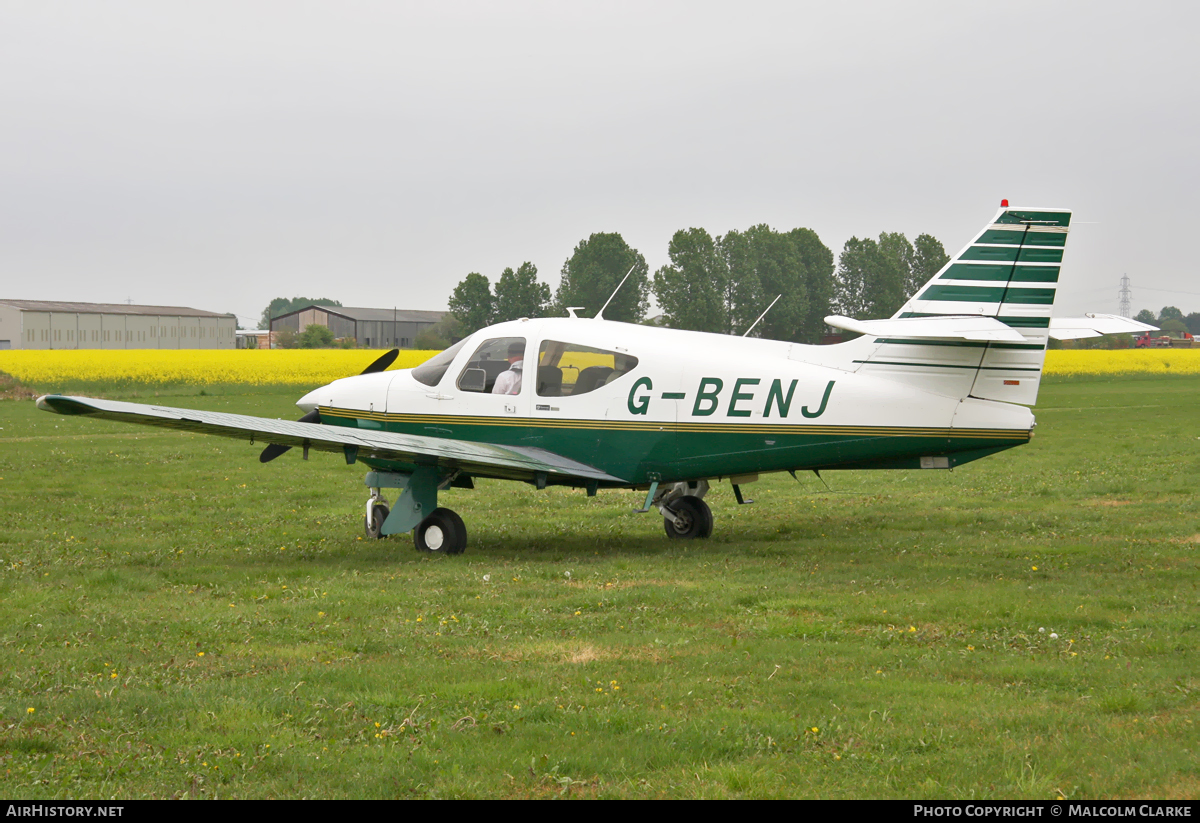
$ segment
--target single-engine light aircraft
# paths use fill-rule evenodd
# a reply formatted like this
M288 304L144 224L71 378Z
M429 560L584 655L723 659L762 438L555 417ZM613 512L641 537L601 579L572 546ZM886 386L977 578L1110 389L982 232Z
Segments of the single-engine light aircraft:
M714 518L703 498L713 480L727 479L742 504L741 486L768 472L839 469L947 469L1030 441L1047 340L1140 331L1154 327L1106 314L1054 320L1050 317L1072 213L1064 209L1010 208L1005 200L992 220L890 319L861 321L839 316L825 318L830 326L862 335L844 343L821 346L657 328L574 316L510 321L477 331L416 368L387 371L397 353L388 352L358 376L343 378L308 393L296 403L306 414L297 422L58 395L39 397L38 407L47 411L213 434L268 444L260 458L264 463L293 448L334 452L368 467L365 529L372 538L411 531L421 551L459 554L467 547L464 520L439 504L439 494L485 477L584 488L589 496L604 488L645 490L642 512L658 509L669 538L709 537ZM393 505L383 496L386 489L402 490Z

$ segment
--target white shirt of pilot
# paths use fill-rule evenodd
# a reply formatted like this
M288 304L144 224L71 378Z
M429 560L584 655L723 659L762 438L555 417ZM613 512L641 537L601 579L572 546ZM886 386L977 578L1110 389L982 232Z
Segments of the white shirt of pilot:
M509 370L504 372L499 375L492 390L492 394L500 394L515 395L520 392L522 379L523 360L519 360L512 363Z

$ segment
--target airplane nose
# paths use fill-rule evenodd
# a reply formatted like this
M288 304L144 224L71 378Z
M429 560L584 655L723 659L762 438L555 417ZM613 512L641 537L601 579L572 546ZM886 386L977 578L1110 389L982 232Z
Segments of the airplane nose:
M298 400L295 405L307 413L313 411L320 403L319 397L323 394L328 395L328 385L311 391Z

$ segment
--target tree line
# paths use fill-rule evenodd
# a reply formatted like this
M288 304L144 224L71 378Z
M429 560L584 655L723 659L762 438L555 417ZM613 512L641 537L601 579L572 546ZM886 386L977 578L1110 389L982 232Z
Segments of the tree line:
M1185 316L1181 310L1174 306L1164 306L1157 316L1151 310L1143 309L1135 316L1135 320L1156 326L1169 333L1173 332L1180 334L1186 332L1196 335L1200 335L1200 312L1193 312Z
M663 313L658 322L667 327L726 334L743 334L778 296L778 301L750 334L766 338L799 342L818 342L825 330L824 316L841 314L862 319L889 317L949 260L942 244L926 233L911 242L901 233L882 233L878 239L852 237L847 241L835 267L833 254L812 229L800 228L780 232L764 224L714 237L701 227L676 231L668 246L669 262L650 275L644 256L615 233L597 233L580 242L563 265L559 287L551 297L550 287L537 281L537 268L527 261L515 270L507 267L493 287L481 273L471 272L455 288L448 302L456 336L469 334L490 324L523 317L564 316L568 307L579 307L578 316L595 316L628 272L629 278L604 311L605 319L643 323L652 293Z

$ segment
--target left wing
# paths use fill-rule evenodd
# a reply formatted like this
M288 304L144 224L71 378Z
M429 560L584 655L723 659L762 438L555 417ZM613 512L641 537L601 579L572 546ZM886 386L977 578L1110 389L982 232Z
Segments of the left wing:
M458 469L475 476L520 480L536 480L538 473L569 480L595 481L625 485L626 481L592 467L542 449L528 447L506 446L449 439L364 430L337 426L269 419L235 414L165 407L89 398L48 395L37 399L38 408L65 415L85 415L102 419L188 431L344 454L348 462L361 458L375 458Z

